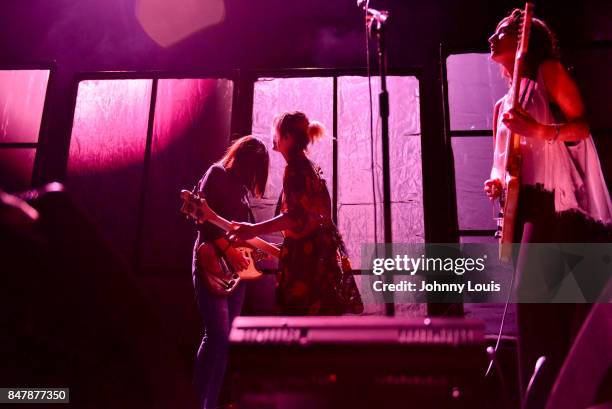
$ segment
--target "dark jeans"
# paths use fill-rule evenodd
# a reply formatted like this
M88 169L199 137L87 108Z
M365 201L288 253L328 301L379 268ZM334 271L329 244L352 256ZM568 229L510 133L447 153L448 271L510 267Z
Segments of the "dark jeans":
M563 255L552 247L543 254L542 248L536 248L528 245L532 243L572 243L597 241L595 232L584 218L574 213L556 214L554 208L554 194L532 187L521 187L520 200L515 241L521 243L515 262L517 278L517 292L538 297L537 291L531 293L538 283L554 283L559 281L566 267ZM523 397L539 356L546 356L546 361L538 376L538 381L528 395L530 408L543 408L555 380L574 339L591 306L590 304L563 304L519 303L517 307L519 368L519 379Z
M197 304L203 322L204 334L199 348L197 352L194 371L194 384L202 409L207 409L216 407L226 368L229 345L229 335L233 319L240 314L245 294L245 283L240 283L234 292L226 298L212 294L208 289L201 278L201 273L198 269L193 269L193 281Z

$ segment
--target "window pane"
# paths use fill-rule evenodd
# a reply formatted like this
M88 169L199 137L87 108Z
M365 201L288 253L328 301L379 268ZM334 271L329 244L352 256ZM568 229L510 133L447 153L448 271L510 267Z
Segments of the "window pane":
M49 70L2 70L0 74L0 143L34 143L38 142L41 121L49 76Z
M498 212L497 200L492 203L485 195L483 189L483 182L489 178L492 164L493 148L491 137L453 137L452 142L455 170L455 179L458 219L460 229L465 230L474 229L478 230L489 229L495 229L496 224L493 218Z
M447 74L450 122L451 130L481 130L492 129L492 116L494 104L506 93L508 88L505 81L502 77L498 64L491 61L489 55L484 53L453 54L447 58Z
M2 148L0 151L0 188L6 191L11 192L26 190L30 188L36 149L28 148Z
M373 205L368 88L367 77L347 76L338 78L338 175L339 227L347 243L355 269L360 267L360 244L374 242L374 209ZM390 155L393 237L394 242L422 242L424 238L424 221L422 199L422 176L419 89L418 80L413 77L390 76L388 80L390 99ZM377 212L377 229L378 241L382 242L384 238L382 205L383 197L382 174L382 160L377 91L379 87L379 78L373 78L372 84L374 92L374 110L376 170L376 199L379 204Z
M374 215L374 204L366 205L340 205L338 226L343 235L348 251L351 257L351 264L354 269L359 269L361 265L360 255L362 243L373 243ZM417 242L414 237L422 234L424 230L422 212L417 209L411 209L406 207L418 206L418 201L410 203L392 203L393 224L392 231L395 243ZM364 315L385 315L385 305L382 297L376 297L372 292L372 285L373 279L371 275L358 275L354 278L363 294L368 294L369 302L365 303ZM426 315L426 304L400 302L396 302L395 316L409 317L422 316ZM382 204L377 204L378 234L381 242L383 237L383 211ZM399 277L395 277L396 282L400 281Z
M348 76L338 78L338 125L339 169L338 186L339 201L343 203L372 203L371 161L368 82L366 77ZM388 80L391 110L389 120L391 165L393 201L402 200L406 194L422 192L421 179L422 181L420 138L420 114L418 80L413 77L404 77L390 76ZM374 118L377 188L377 199L382 200L382 160L377 91L380 87L378 78L372 78L373 94L373 112Z
M408 201L404 203L392 202L392 234L394 243L413 243L424 242L424 219L422 201L422 197L415 197L411 199L407 197ZM382 209L379 217L382 217Z
M191 222L186 222L178 211L180 202L178 195L181 188L190 189L206 170L206 165L219 159L227 147L230 134L233 83L227 80L205 79L165 79L158 82L152 149L146 194L140 266L144 272L166 273L178 270L183 271L190 269L195 228Z
M314 77L303 78L261 78L254 84L253 122L252 129L253 134L265 141L270 151L270 172L264 201L259 201L256 206L275 207L277 199L282 187L282 179L285 167L283 156L272 150L272 141L271 128L274 116L284 111L302 111L312 120L316 120L324 124L327 130L327 136L313 145L310 149L310 156L322 169L331 195L333 186L333 146L332 142L333 130L333 80L330 76L326 78Z
M343 236L351 261L353 269L361 269L361 248L363 244L374 243L374 204L344 204L340 203L338 206L338 227ZM377 221L378 236L382 242L384 232L382 223L383 217L383 207L379 203L376 209L377 213Z
M134 253L140 196L152 80L89 80L79 83L70 147L67 174L67 186L79 203L83 204L88 212L100 225L119 250L132 262Z

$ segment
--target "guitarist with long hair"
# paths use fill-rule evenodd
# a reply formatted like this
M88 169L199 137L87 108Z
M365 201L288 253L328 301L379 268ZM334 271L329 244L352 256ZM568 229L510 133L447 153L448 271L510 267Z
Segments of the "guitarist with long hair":
M193 253L193 282L198 307L203 321L204 333L196 358L194 374L194 384L203 409L216 407L226 366L230 331L233 319L240 314L245 294L244 284L240 283L229 295L218 295L207 284L205 274L213 274L221 268L228 268L234 271L242 271L249 265L244 255L227 240L225 231L208 222L199 225ZM254 222L248 199L249 194L256 197L263 196L267 181L269 165L269 155L266 147L260 140L252 136L245 136L234 141L221 160L211 166L198 183L195 190L205 199L212 210L225 219L247 222Z
M562 277L564 262L561 254L550 254L542 264L531 243L567 243L604 241L612 222L612 205L585 116L585 111L577 86L559 60L559 54L555 37L547 25L541 20L533 18L531 26L528 49L519 78L519 104L513 104L510 92L494 106L494 157L491 178L484 183L484 190L492 200L504 193L508 158L508 142L512 135L519 137L520 177L513 242L520 243L518 254L514 254L519 302L517 306L520 382L523 393L538 357L546 356L545 368L541 371L543 388L530 391L530 399L538 407L543 407L548 392L585 314L588 305L560 304L537 304L538 297L530 299L529 292L533 290L534 277ZM492 60L498 63L512 86L516 53L525 12L517 9L500 21L495 32L489 39Z

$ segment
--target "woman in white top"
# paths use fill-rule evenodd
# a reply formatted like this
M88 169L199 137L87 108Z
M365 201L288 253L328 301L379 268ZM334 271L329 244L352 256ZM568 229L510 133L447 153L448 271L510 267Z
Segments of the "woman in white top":
M529 243L564 243L609 241L612 221L612 205L585 116L584 106L577 86L560 62L555 36L543 21L534 18L526 61L526 67L520 87L522 109L511 109L510 92L495 105L493 128L495 150L491 178L484 182L484 191L492 200L500 196L505 164L505 145L511 132L521 135L520 148L522 155L518 212L514 242L521 243L520 249L515 258L519 294L527 294L534 289L532 284L538 275L553 287L563 278L564 261L559 253L542 258ZM547 363L542 376L545 386L529 397L543 404L558 370L589 306L569 304L535 304L521 303L517 305L519 341L520 382L523 392L539 356L547 356ZM506 77L511 81L523 12L517 9L499 23L494 34L489 39L492 60L498 63ZM537 294L531 300L537 303Z

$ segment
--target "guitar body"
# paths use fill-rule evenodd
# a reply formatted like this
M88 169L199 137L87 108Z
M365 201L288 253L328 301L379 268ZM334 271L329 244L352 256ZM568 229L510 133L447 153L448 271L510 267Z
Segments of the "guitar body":
M237 273L233 272L223 257L220 257L218 250L212 245L207 243L203 243L198 247L196 263L198 268L202 274L202 278L207 288L213 293L219 296L228 296L236 289L240 281L240 277Z
M234 247L248 260L248 267L241 271L235 272L216 247L207 243L202 244L198 247L196 263L198 269L202 272L204 281L210 290L217 295L226 296L233 292L241 280L248 280L260 278L263 274L255 268L255 262L263 259L267 255L278 259L280 254L280 248L258 237L246 240L246 245ZM232 227L230 222L217 214L209 207L205 199L197 194L183 189L180 194L182 205L180 211L188 217L194 220L199 224L209 222L226 231L230 231Z
M501 217L498 222L499 240L499 259L502 261L507 262L511 261L512 256L513 240L514 236L518 205L520 182L518 176L509 176L506 181L506 187L503 194L504 198L502 202L503 206Z
M498 231L497 236L499 240L499 259L504 262L509 262L512 258L512 252L517 215L520 185L520 172L521 166L520 143L520 136L512 133L508 142L508 161L506 165L506 170L500 202L501 213L498 222Z
M256 279L262 276L262 273L256 269L255 264L256 259L255 254L256 250L246 247L236 247L249 261L248 267L242 271L234 272L229 263L219 253L215 246L207 243L202 243L198 248L196 261L198 268L202 273L203 279L205 284L210 291L219 296L228 296L236 289L240 281Z

